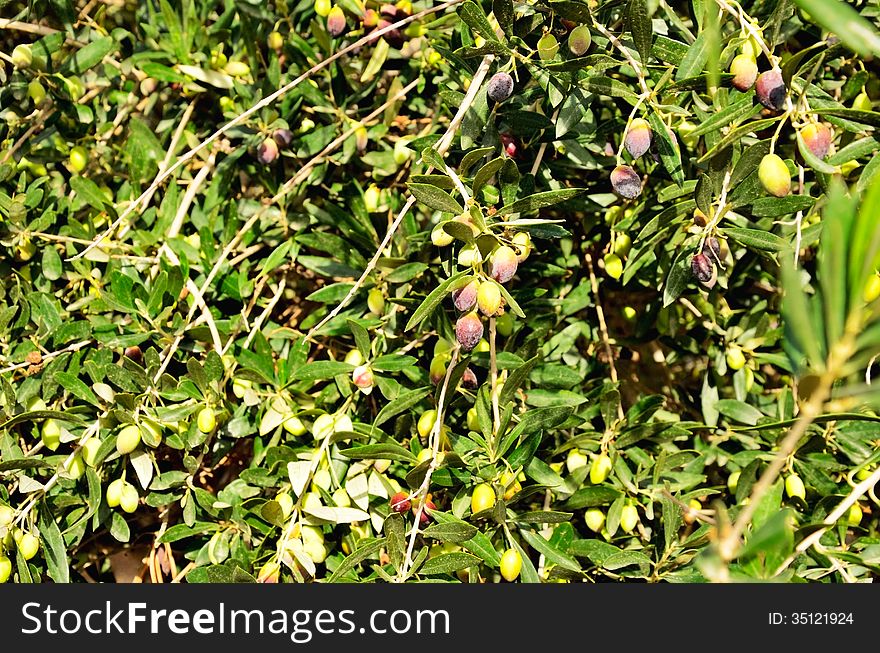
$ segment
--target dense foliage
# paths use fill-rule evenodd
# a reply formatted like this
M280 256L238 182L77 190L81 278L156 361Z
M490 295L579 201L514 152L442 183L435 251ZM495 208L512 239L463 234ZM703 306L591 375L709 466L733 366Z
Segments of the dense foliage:
M880 475L880 393L870 374L880 347L880 112L878 9L876 0L692 0L455 0L443 4L367 1L3 1L0 125L0 581L531 582L869 581L880 573L880 505L873 489Z

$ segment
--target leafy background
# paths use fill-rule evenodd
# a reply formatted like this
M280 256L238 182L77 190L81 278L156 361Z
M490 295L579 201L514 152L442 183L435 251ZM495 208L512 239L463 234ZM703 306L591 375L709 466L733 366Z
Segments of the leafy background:
M95 3L2 1L0 229L0 503L12 511L0 534L16 582L312 582L500 582L500 556L510 547L522 554L522 582L870 581L878 575L878 391L870 370L880 346L876 274L880 244L880 170L877 2L666 0L412 3L392 6L341 0L347 30L336 37L328 31L328 3L193 0ZM473 273L456 262L475 234L450 219L464 212L477 223L482 253L524 231L534 246L505 290L506 316L485 321L484 342L470 353L456 347L451 292ZM775 114L732 86L728 66L751 35L761 71L779 65L791 102ZM782 156L793 177L793 193L779 199L763 191L756 168L770 150ZM713 287L694 279L689 261L709 236L722 243ZM798 129L819 118L833 129L833 151L821 160L797 140ZM634 117L645 117L654 133L653 149L633 163L621 143ZM645 183L632 202L613 194L608 173L619 161L633 165ZM512 73L516 90L503 104L487 99L485 79L501 69ZM131 512L107 505L107 490L120 477L137 490L138 506ZM589 26L593 44L582 57L570 53L567 33L578 24ZM494 488L495 504L473 515L472 490L482 482ZM142 441L131 453L118 453L117 435L136 423ZM369 394L351 382L362 360L374 376ZM367 9L385 17L381 39L361 23ZM400 490L411 497L414 511L392 512L388 499ZM291 138L270 161L266 142L281 130ZM443 222L453 244L435 247L431 232ZM30 65L12 65L20 44L31 44ZM618 279L605 267L613 251L625 262ZM39 539L36 555L23 554L22 532ZM197 416L209 406L217 427L200 429ZM612 461L608 474L591 473L604 454Z

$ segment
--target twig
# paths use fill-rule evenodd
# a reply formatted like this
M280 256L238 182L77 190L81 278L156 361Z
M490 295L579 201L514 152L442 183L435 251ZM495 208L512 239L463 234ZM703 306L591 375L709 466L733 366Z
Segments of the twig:
M777 576L790 566L797 557L819 541L827 529L835 525L842 516L866 493L880 481L880 466L878 466L868 478L854 486L850 492L833 511L829 513L823 521L823 526L812 533L799 543L794 551L779 567L773 574Z
M63 349L42 355L42 362L56 357L64 353L76 351L92 343L92 339L75 343ZM32 366L30 362L24 362L16 364L0 369L0 374L1 374Z
M452 352L438 400L437 416L430 435L432 446L432 458L423 480L415 495L419 499L409 536L409 540L403 564L399 570L396 581L400 583L406 580L413 561L412 556L416 538L420 529L420 524L432 475L439 466L438 459L443 421L445 397L449 384L452 371L457 362L459 351L457 346Z
M338 315L357 293L378 262L400 224L405 216L415 203L415 198L411 195L395 220L389 227L385 237L374 255L369 262L361 276L338 305L308 332L305 339L310 340L319 329ZM442 157L450 146L453 138L468 109L470 108L494 58L492 54L483 58L472 80L465 97L443 136L434 148ZM427 173L433 170L433 166L429 166Z
M75 260L83 257L105 237L109 237L129 215L145 206L145 200L151 197L162 183L189 160L228 131L244 122L263 108L271 104L317 72L328 66L339 58L376 40L381 36L430 14L439 12L464 0L448 0L448 1L417 13L375 31L331 55L276 91L270 94L217 130L196 146L185 153L170 167L159 173L147 189L133 202L126 208L104 233L99 236L88 246L69 260Z
M353 127L332 141L295 174L293 178L287 181L271 200L263 207L252 215L242 226L230 242L225 246L201 287L200 293L204 294L219 271L223 263L245 235L262 217L271 205L275 204L299 183L307 178L313 167L355 132ZM182 334L193 318L195 312L193 307L188 314L183 328L165 354L164 359L154 378L156 382L161 377L183 338ZM365 121L382 112L389 105L406 95L409 89L413 88L419 80L415 80L404 88L390 100L369 114Z
M495 455L495 445L500 427L500 415L499 398L497 390L498 372L496 346L496 320L493 315L489 320L490 369L491 381L492 411L493 411L492 444L491 448L493 459Z
M591 254L586 251L585 258L590 278L591 287L595 302L595 306L599 325L600 335L608 360L611 380L615 384L619 383L619 379L614 360L613 351L611 347L609 335L599 294L599 287L595 273ZM618 400L618 418L623 421L624 417L622 402Z

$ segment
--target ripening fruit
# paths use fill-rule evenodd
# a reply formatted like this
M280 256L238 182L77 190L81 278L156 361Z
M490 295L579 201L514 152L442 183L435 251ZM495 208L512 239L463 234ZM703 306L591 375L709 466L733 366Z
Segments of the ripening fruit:
M466 351L471 351L476 347L483 335L484 328L481 320L479 316L476 312L471 312L463 315L457 320L455 327L456 338L462 348Z
M513 316L509 313L504 313L496 318L496 331L505 338L512 334L514 325Z
M432 383L437 384L445 377L447 366L447 362L448 358L444 355L439 356L434 356L431 361L429 368L429 377Z
M123 489L125 484L124 480L120 478L113 481L108 485L105 496L108 507L112 508L117 507L120 503Z
M488 317L494 316L499 310L501 306L502 298L500 287L498 284L492 281L486 281L480 285L477 294L477 304L481 312Z
M791 474L785 478L785 490L787 495L792 498L796 497L804 500L806 495L804 483L800 477L796 474Z
M702 253L714 261L720 261L721 257L721 245L717 238L713 236L709 236L704 241L702 249Z
M521 263L527 259L532 249L532 242L529 232L517 232L512 238L513 247L516 253L518 262Z
M374 376L371 368L367 365L360 365L353 370L352 375L352 381L354 385L363 391L372 387L374 380Z
M728 490L732 494L736 493L738 483L741 473L740 471L735 471L728 476L727 483Z
M36 556L40 546L40 539L31 533L24 533L17 542L18 551L25 560L29 560Z
M630 504L627 504L622 507L619 524L621 529L626 533L631 533L639 521L638 512L635 506Z
M139 427L133 424L129 424L122 428L117 437L116 446L117 451L123 455L133 452L141 442L141 435Z
M302 421L298 417L291 415L282 422L282 428L290 434L297 437L304 435L308 430Z
M756 96L761 104L767 108L776 111L782 110L784 104L786 93L786 88L780 70L774 69L760 74L757 78L755 85Z
M503 102L511 96L514 86L514 82L511 76L505 72L499 72L491 77L487 85L487 94L490 99L497 103Z
M280 492L275 496L275 500L281 508L282 512L282 516L285 521L288 519L292 512L294 505L293 499L289 493L285 492Z
M429 409L420 416L417 423L417 431L422 438L427 438L430 434L436 422L438 414L435 409Z
M284 40L281 34L277 31L272 31L269 35L267 39L267 44L270 49L274 50L278 50L282 48Z
M594 484L599 484L605 481L608 477L612 469L612 462L609 456L603 453L596 457L593 461L590 471L590 481Z
M57 421L51 418L44 420L41 431L41 440L44 446L53 451L57 450L60 445L61 428Z
M577 469L587 466L589 461L586 455L578 449L571 449L568 454L566 460L566 467L569 472L573 472Z
M327 28L331 36L337 37L344 33L347 27L346 18L342 8L337 5L332 8L327 17Z
M861 509L857 502L850 507L848 512L847 519L848 524L853 527L858 526L861 522L863 514Z
M502 556L500 562L500 572L503 578L509 582L512 582L518 578L520 574L522 566L522 559L519 552L512 548L506 550Z
M585 522L588 528L594 532L598 533L603 527L605 520L605 513L601 510L597 508L592 508L585 511L584 516Z
M624 144L627 150L633 158L639 158L649 149L652 141L652 131L647 121L641 118L633 119L624 139Z
M745 365L746 361L742 349L735 345L731 345L726 352L726 360L729 368L735 371L740 369Z
M627 199L633 199L640 195L642 189L641 184L641 180L638 174L632 167L625 165L618 165L612 172L610 178L612 189L619 195Z
M805 144L812 154L821 160L828 154L832 140L832 133L829 127L823 123L810 123L801 130L800 134L803 139Z
M632 243L630 236L625 233L618 233L614 239L614 243L613 252L622 258L626 257L631 249Z
M863 291L863 300L867 303L871 303L880 298L880 274L876 274L871 275L868 280Z
M704 284L711 284L714 273L714 264L705 254L701 253L692 257L691 262L691 269L694 276L697 280Z
M369 291L367 299L367 306L370 312L371 312L375 315L380 316L384 314L385 304L385 299L384 294L381 289L374 287Z
M429 511L436 509L436 505L429 499L424 502L424 508L421 514L419 521L421 526L425 526L429 523L431 519ZM414 503L411 510L415 515L418 509Z
M606 272L615 280L619 279L622 275L623 271L623 263L620 257L614 253L607 253L603 259Z
M502 487L506 488L503 495L503 498L508 501L521 491L522 487L519 479L510 472L504 472L499 479Z
M273 162L278 158L279 152L278 145L274 139L274 138L269 137L264 139L257 149L256 158L260 164L267 165Z
M446 246L452 243L454 239L443 227L443 223L437 225L432 229L431 236L431 240L434 245L440 247Z
M537 44L538 53L541 60L545 61L553 59L557 54L559 47L558 42L555 36L548 32L543 35L539 40Z
M12 572L12 564L10 560L6 555L0 554L0 584L6 583L10 577Z
M86 167L88 160L88 152L81 146L77 146L72 148L69 154L69 166L72 171L76 173L82 172Z
M754 57L744 54L739 54L732 60L729 71L734 75L732 82L733 86L740 91L746 91L754 86L758 73L757 64Z
M473 390L477 388L478 382L476 375L470 367L467 367L464 372L461 379L461 384L464 388Z
M468 312L474 309L477 303L477 299L480 287L485 284L481 284L476 280L472 280L466 285L451 292L453 303L456 309L461 312Z
M65 471L70 479L77 480L82 477L86 469L82 454L80 451L76 451L68 461L65 461Z
M139 495L135 486L129 483L125 483L122 488L119 500L119 505L122 510L127 513L132 513L136 511L139 503Z
M489 510L495 505L496 497L494 489L488 483L481 483L474 488L471 499L471 510L474 515L485 510Z
M28 95L33 101L35 105L40 106L46 97L46 92L39 80L35 78L30 81L28 85Z
M501 245L490 255L490 276L496 281L500 283L507 283L516 273L518 265L518 259L516 254L512 248L505 245Z
M197 428L203 433L211 433L215 430L217 422L216 419L216 414L212 408L207 406L200 410L197 416Z
M332 5L331 0L315 0L314 5L314 9L317 15L324 17L328 16L332 9Z
M479 248L474 245L464 245L459 251L457 258L458 265L464 267L471 267L482 262L482 257L480 253Z
M20 44L14 48L11 56L12 62L15 67L19 69L24 69L29 68L33 61L33 57L30 44Z
M15 516L15 511L12 507L5 505L0 505L0 528L6 527L10 525L13 521Z
M477 411L475 407L473 407L467 410L466 417L466 423L467 427L470 431L474 431L479 433L481 430Z
M861 111L872 111L872 103L870 97L863 91L856 96L853 101L852 106L853 109Z
M568 39L568 46L571 53L578 57L584 55L590 47L592 41L591 34L587 25L579 25L570 32Z
M790 192L791 178L790 173L788 168L782 159L777 154L767 154L762 159L758 171L759 180L766 191L770 194L776 197L785 197Z
M239 399L243 398L252 387L252 382L246 379L234 378L232 385L232 391L234 396Z
M411 508L411 503L406 492L398 492L391 497L390 506L393 511L399 513L407 512Z
M869 466L861 469L855 475L857 480L862 481L866 480L870 477L873 472L873 467ZM0 520L0 525L2 525L2 520Z
M250 69L247 63L240 61L230 61L223 68L224 72L234 77L247 77L250 73Z

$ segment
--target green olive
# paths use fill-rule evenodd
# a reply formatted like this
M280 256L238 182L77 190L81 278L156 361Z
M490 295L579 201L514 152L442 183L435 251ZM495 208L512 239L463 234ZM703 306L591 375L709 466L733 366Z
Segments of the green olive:
M500 564L500 571L503 578L509 582L512 582L518 578L520 574L522 566L522 559L520 553L516 550L511 548L506 550L501 557Z

